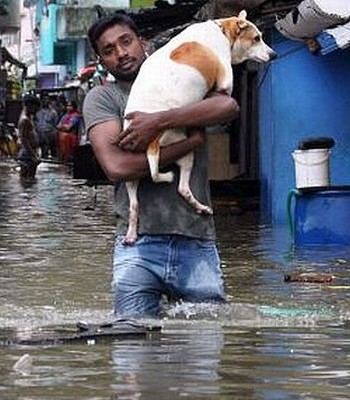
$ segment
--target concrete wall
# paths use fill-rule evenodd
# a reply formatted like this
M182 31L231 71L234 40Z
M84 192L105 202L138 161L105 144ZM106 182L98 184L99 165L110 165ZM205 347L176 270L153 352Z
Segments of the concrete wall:
M19 31L21 19L20 18L20 4L21 6L20 0L11 0L8 5L7 7L8 13L7 15L0 15L0 34L7 33L14 33Z
M272 45L280 57L260 73L259 143L260 149L261 209L262 221L277 224L286 222L286 204L288 191L295 186L294 169L294 162L291 155L292 151L297 147L299 141L308 137L326 136L333 137L337 143L332 150L330 164L332 185L350 185L350 49L333 52L326 56L318 56L311 54L303 43L288 40L276 33Z

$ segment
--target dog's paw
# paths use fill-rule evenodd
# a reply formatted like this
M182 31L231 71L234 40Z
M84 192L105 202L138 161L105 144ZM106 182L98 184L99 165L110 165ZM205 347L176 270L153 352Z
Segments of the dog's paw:
M132 246L135 242L137 238L137 236L135 235L128 234L123 238L122 243L124 245Z
M214 215L213 214L213 209L211 207L202 205L202 206L196 209L196 212L200 214Z

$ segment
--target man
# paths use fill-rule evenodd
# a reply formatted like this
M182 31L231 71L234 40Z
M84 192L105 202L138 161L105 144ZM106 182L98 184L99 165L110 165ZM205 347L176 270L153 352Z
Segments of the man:
M51 157L56 158L57 156L57 130L56 126L58 122L58 115L56 111L52 108L50 104L50 100L48 96L43 96L41 108L36 114L36 128L38 136L39 146L41 150L41 158L48 158L49 153Z
M18 123L18 131L20 142L20 148L17 157L17 159L20 165L20 177L32 179L35 178L37 167L40 162L37 152L38 143L34 119L37 112L40 106L40 102L38 98L33 95L26 95L23 100L23 110Z
M231 97L213 93L209 98L185 107L151 114L136 112L126 117L132 122L126 131L122 131L122 119L130 88L146 56L147 44L139 35L136 26L127 16L115 14L98 20L88 31L89 40L101 64L115 78L115 82L93 88L86 96L83 109L85 124L95 155L110 180L120 183L117 190L116 206L117 218L117 232L114 250L112 287L114 292L115 311L118 316L158 316L160 309L160 300L164 295L171 299L195 302L222 302L224 298L222 274L215 239L215 230L213 218L207 215L197 214L177 193L178 172L173 165L174 161L191 151L195 151L195 163L191 179L191 187L199 200L206 204L210 204L209 184L207 174L207 153L204 128L197 128L230 120L238 116L239 106ZM174 170L177 177L172 184L154 183L150 177L145 151L148 145L159 131L171 127L187 127L189 138L161 149L160 166ZM139 235L135 244L131 246L122 244L128 225L128 199L124 181L141 178L138 194L140 204Z

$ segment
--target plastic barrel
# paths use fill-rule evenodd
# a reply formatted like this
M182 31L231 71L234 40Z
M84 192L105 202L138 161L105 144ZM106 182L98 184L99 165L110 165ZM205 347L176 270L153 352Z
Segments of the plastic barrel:
M308 188L291 191L288 202L289 219L291 227L291 232L293 236L295 245L323 245L327 244L340 245L350 245L350 186L339 186L337 187L313 188ZM292 211L292 197L294 200L294 215Z

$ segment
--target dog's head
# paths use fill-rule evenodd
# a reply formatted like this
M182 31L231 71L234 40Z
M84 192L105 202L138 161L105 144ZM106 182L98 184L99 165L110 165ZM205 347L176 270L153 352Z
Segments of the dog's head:
M268 62L277 57L277 54L262 40L262 34L256 26L256 25L246 19L247 14L245 10L242 10L237 17L233 17L221 19L215 21L221 28L223 33L229 41L231 46L231 60L232 64L238 64L247 60L252 60L263 63Z

